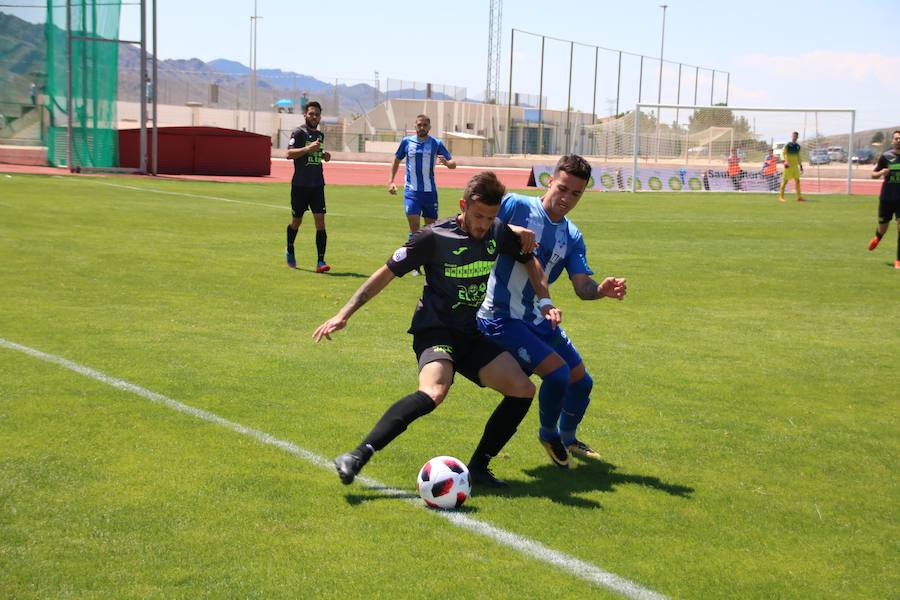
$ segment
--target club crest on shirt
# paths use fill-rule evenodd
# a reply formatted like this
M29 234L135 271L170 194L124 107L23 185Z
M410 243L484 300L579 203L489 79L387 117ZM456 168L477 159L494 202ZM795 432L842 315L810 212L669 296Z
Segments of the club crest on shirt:
M407 249L404 247L400 247L393 253L392 257L395 262L402 262L406 258L407 254Z
M496 251L496 242L494 239L490 239L487 244L486 246L486 250L488 254L494 254Z
M525 347L520 347L517 353L521 360L527 364L531 364L531 358L528 352Z

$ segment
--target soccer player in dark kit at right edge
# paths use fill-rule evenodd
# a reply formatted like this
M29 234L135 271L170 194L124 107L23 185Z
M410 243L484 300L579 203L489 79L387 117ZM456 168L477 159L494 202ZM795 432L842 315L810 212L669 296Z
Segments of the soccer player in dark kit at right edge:
M313 335L316 342L345 327L351 316L392 281L418 268L424 268L426 281L410 327L419 370L418 390L393 403L356 448L338 456L335 465L342 483L350 484L375 452L383 449L415 420L432 412L446 398L457 372L478 385L492 388L503 395L503 399L489 418L468 466L473 484L499 487L507 484L494 476L488 465L512 437L527 412L535 394L535 387L510 354L479 333L474 317L486 294L488 278L499 254L507 255L526 265L530 282L544 300L542 315L555 326L560 320L559 311L550 303L547 277L531 252L535 247L522 247L520 238L508 227L495 220L505 188L493 172L481 172L470 180L460 201L461 213L421 229L363 284L340 311L317 328Z
M330 160L330 153L323 150L324 134L318 130L322 112L320 103L314 101L308 103L304 114L305 124L295 129L292 133L286 157L294 161L294 173L291 184L291 199L292 221L287 227L287 246L285 256L287 264L290 268L296 268L296 262L294 244L305 211L310 210L313 214L316 231L317 262L315 269L319 274L329 271L330 267L325 261L327 237L325 225L325 186L322 163Z
M883 236L887 232L891 219L896 217L898 232L897 254L894 264L895 269L900 269L900 130L894 130L892 134L892 148L886 151L879 159L871 176L875 179L884 178L879 196L878 221L875 236L870 240L868 248L871 252L878 246Z

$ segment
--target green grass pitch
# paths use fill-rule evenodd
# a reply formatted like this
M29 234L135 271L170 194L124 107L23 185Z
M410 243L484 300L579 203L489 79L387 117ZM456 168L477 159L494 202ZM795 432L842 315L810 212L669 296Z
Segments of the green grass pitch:
M597 383L581 434L606 460L564 472L551 467L536 439L537 406L493 468L513 485L503 493L475 491L464 514L587 562L665 595L689 598L884 598L900 590L900 505L897 364L900 357L900 272L894 270L894 232L872 254L865 250L876 221L872 197L823 196L781 206L771 195L588 194L571 216L585 234L590 264L599 274L628 277L626 301L579 302L563 278L552 288L567 328ZM296 242L300 270L288 270L283 261L288 186L122 178L0 176L0 338L51 353L266 433L328 459L356 445L388 405L416 388L415 362L406 328L423 279L397 279L327 344L313 345L311 335L406 238L401 200L378 188L328 186L329 275L314 274L314 230L308 217ZM0 591L14 598L379 597L615 597L613 593L463 529L377 489L340 485L335 473L253 439L7 348L0 347ZM459 377L445 404L376 456L363 474L413 493L417 468L439 453L467 459L498 396ZM442 216L453 212L460 190L441 190Z

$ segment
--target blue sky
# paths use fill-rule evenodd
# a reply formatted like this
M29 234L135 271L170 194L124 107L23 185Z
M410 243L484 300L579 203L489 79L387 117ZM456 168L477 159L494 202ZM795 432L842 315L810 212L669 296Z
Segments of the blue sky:
M715 101L724 100L724 72L730 72L729 105L740 106L813 107L857 108L857 129L892 126L900 123L894 100L900 93L900 57L890 50L896 27L890 1L855 1L727 2L668 0L664 56L668 60L717 69ZM467 87L469 96L481 94L485 86L487 62L488 0L457 0L453 3L399 0L386 3L356 0L311 3L282 0L257 0L259 15L258 67L291 70L328 80L373 82L378 70L383 90L385 77ZM632 0L628 2L506 0L503 9L501 89L507 91L511 28L655 57L659 57L662 14L659 1ZM249 18L254 0L158 0L160 58L226 58L249 64ZM513 73L513 91L537 94L539 87L539 38L517 34ZM568 90L568 44L547 41L544 90L551 107L564 108ZM590 111L593 95L594 50L576 45L572 105ZM598 113L606 113L615 102L616 54L601 54L596 101ZM622 110L636 101L639 60L626 54L620 101ZM644 67L643 101L655 101L658 93L659 62L647 60ZM678 65L668 64L664 70L663 101L675 102ZM138 15L134 7L123 7L122 37L137 37ZM693 100L693 68L683 68L682 104ZM0 8L31 20L43 20L42 10L23 8ZM699 95L708 102L709 74L702 72Z

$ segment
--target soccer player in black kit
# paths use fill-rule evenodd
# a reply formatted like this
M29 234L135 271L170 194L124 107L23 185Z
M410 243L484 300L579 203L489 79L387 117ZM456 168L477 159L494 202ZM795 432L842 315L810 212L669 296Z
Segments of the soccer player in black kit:
M897 255L894 264L895 269L900 269L900 130L894 130L892 134L892 148L885 152L879 159L872 174L872 178L884 178L879 198L878 221L875 236L870 240L868 248L871 252L877 247L888 228L891 220L896 216L898 231Z
M287 229L287 240L286 261L289 267L296 268L294 244L305 211L310 210L313 214L316 230L317 265L315 270L320 273L330 271L330 267L325 261L327 235L325 227L325 209L324 180L322 162L330 161L330 153L323 150L324 134L317 129L321 118L321 105L314 101L307 104L305 115L305 124L293 130L288 147L287 158L294 160L294 173L291 184L291 198L292 220Z
M546 275L528 248L521 248L520 240L509 227L495 220L505 188L492 172L481 172L470 180L460 202L461 214L421 229L363 284L339 312L316 329L313 335L316 342L345 327L351 315L395 279L423 266L427 280L413 316L410 330L419 367L419 389L393 404L356 448L336 458L335 464L342 483L349 484L376 451L381 450L404 431L414 420L431 412L445 399L457 371L478 385L492 388L505 396L486 423L483 435L468 464L472 481L479 485L504 486L488 468L488 463L512 437L528 410L536 389L513 357L481 334L476 327L475 314L486 293L489 276L498 253L510 254L528 265L529 280L543 298L550 297ZM549 303L543 311L545 319L559 323L559 311Z

